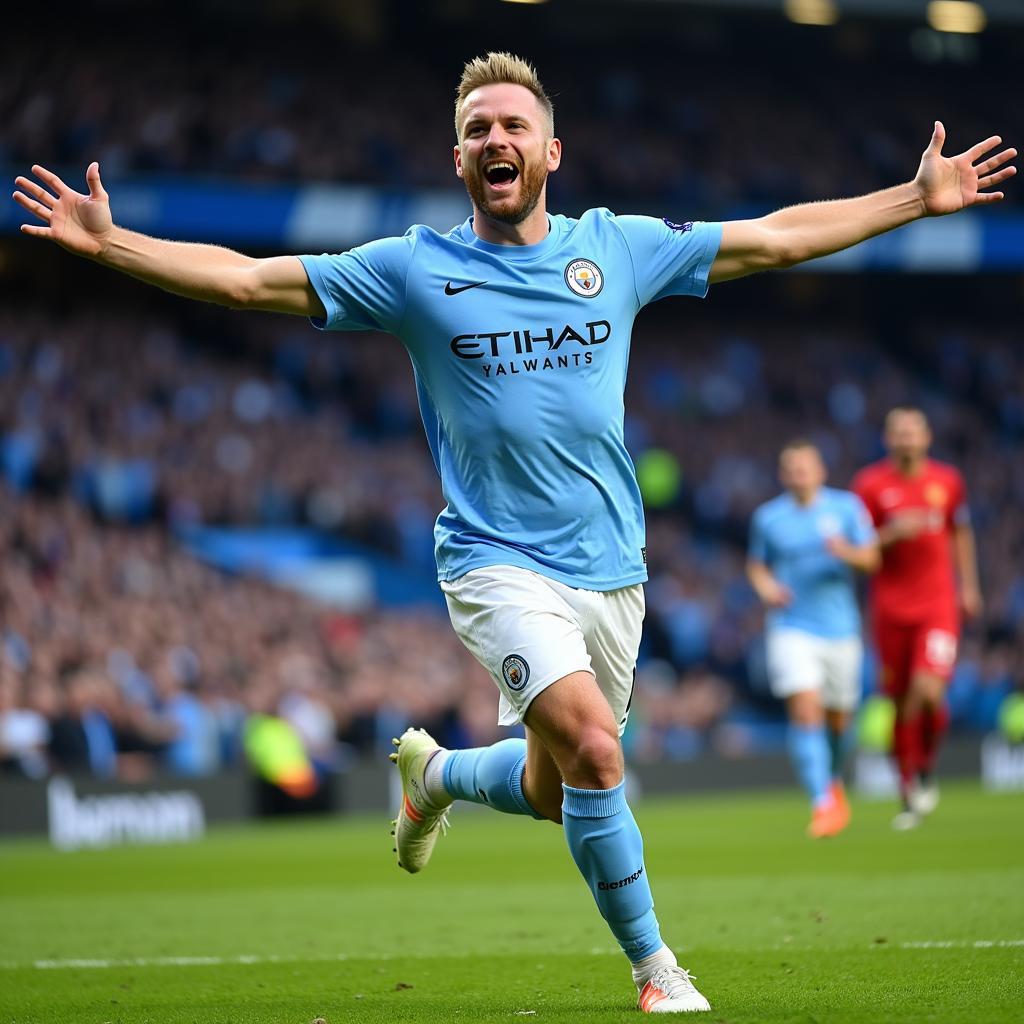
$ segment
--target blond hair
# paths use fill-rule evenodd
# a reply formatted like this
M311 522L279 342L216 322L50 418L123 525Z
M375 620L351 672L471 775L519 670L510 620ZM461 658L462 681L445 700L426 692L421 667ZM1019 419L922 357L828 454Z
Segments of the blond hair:
M548 136L552 137L554 133L553 106L541 83L534 67L522 58L506 52L490 52L486 56L472 59L465 64L458 86L455 105L455 127L457 137L461 138L459 121L466 98L476 89L490 84L514 84L528 89L536 98L544 114Z

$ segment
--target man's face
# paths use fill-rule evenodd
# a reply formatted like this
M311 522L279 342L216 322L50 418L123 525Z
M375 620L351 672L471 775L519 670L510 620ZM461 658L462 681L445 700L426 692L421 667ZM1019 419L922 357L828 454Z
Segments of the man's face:
M925 456L931 443L931 433L925 418L918 412L901 412L890 415L886 425L885 444L890 455L900 461L914 461Z
M461 109L459 127L461 143L454 150L456 172L464 181L475 208L493 220L510 224L520 224L534 211L543 196L547 175L559 167L561 147L559 140L548 137L546 118L537 98L524 86L503 83L480 87L469 94Z
M782 485L788 490L798 495L811 495L824 483L826 476L825 466L818 451L810 446L785 450L780 457L779 475Z

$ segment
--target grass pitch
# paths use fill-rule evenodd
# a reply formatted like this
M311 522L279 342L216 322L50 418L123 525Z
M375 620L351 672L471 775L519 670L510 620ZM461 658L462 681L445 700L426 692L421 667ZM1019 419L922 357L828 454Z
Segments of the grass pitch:
M312 1022L622 1022L639 1020L627 967L605 928L555 826L459 806L427 872L410 878L395 867L384 817L221 828L197 845L60 854L35 841L0 845L0 1024L308 1024ZM851 830L836 840L815 843L804 838L805 808L795 793L645 802L635 809L647 841L647 862L664 933L713 1005L708 1022L1007 1022L1024 1020L1024 797L987 795L975 787L946 787L938 813L916 832L895 835L887 826L893 807L859 803Z

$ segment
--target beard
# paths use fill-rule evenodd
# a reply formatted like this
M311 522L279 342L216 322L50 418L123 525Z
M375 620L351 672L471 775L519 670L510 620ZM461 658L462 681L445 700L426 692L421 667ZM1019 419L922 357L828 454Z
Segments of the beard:
M474 205L483 214L495 221L512 225L520 224L535 210L543 193L547 177L547 168L542 162L533 166L525 165L517 179L520 185L518 200L512 202L504 197L496 200L487 199L486 182L481 172L476 169L464 168L464 179L467 190Z

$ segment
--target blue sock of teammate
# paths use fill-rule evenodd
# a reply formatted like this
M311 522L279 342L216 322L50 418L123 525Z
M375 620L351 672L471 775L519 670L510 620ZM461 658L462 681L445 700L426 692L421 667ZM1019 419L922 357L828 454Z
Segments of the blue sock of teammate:
M789 752L799 779L816 807L828 799L830 787L830 778L831 758L824 725L808 726L790 722L788 733Z
M510 738L486 747L457 750L447 753L441 773L441 781L444 788L453 798L484 804L506 813L540 817L529 804L523 792L522 784L526 758L526 743L524 739Z
M843 769L849 748L849 730L842 732L829 729L827 735L830 754L830 767L832 780L842 781Z
M644 865L642 836L624 797L624 784L608 790L583 790L564 785L562 810L564 830L573 859L591 888L599 909L626 955L634 963L660 950L663 944Z

